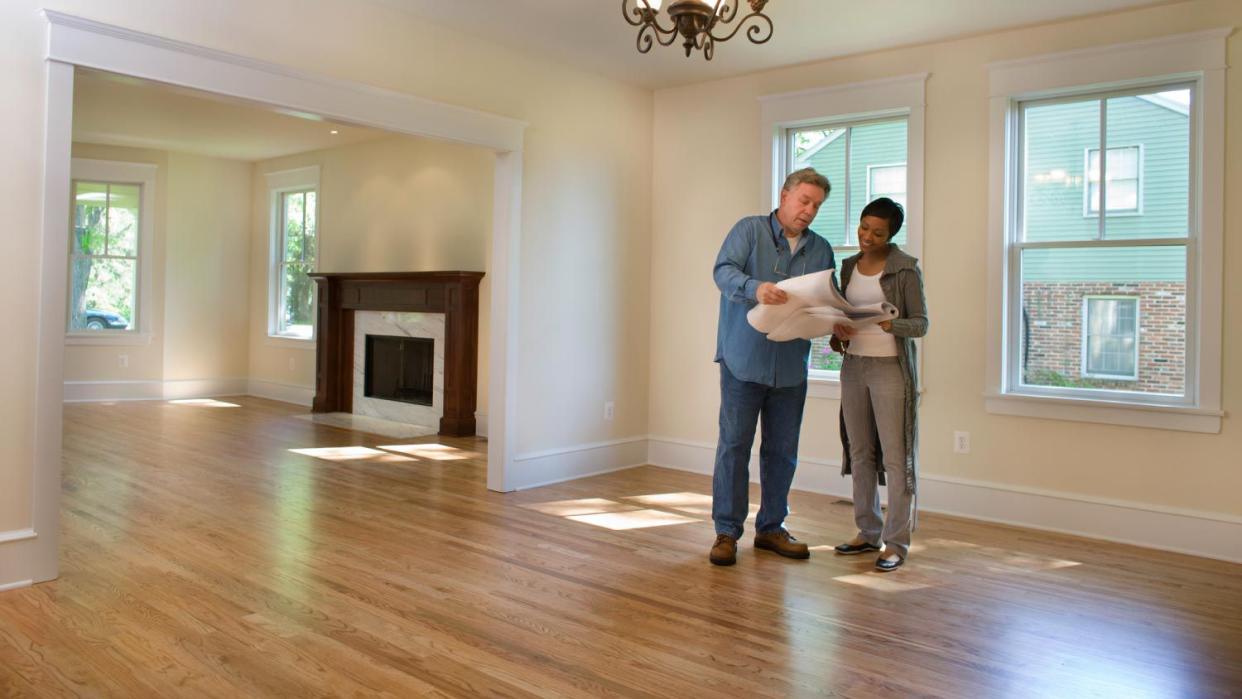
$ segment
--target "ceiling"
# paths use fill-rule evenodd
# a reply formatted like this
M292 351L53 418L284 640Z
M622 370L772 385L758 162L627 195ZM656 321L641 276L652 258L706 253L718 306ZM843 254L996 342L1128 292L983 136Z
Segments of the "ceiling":
M867 0L770 0L765 12L775 24L773 40L763 45L752 45L740 34L729 42L717 45L714 59L709 63L698 52L687 58L678 43L668 47L655 46L649 54L639 54L635 47L638 29L626 23L618 0L376 0L451 29L527 51L640 86L658 88L727 77L770 68L895 47L935 41L1088 15L1161 4L1154 0Z
M265 106L230 99L210 94L98 71L79 69L75 72L73 141L166 150L248 161L255 161L371 140L389 135L385 132L347 125L330 123L310 115L293 116Z

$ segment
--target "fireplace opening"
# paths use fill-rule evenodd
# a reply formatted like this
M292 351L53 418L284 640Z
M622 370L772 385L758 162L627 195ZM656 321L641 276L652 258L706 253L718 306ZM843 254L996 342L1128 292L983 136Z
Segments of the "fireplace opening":
M367 334L365 341L364 396L428 406L433 405L434 365L434 340L430 338L417 338Z

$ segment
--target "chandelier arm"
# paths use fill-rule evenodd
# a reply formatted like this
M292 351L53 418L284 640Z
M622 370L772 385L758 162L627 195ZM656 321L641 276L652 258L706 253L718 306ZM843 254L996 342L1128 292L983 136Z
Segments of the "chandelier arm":
M773 24L770 18L758 12L754 12L741 19L731 32L723 36L717 36L709 31L709 35L713 40L721 42L731 39L744 27L746 27L746 37L753 43L758 44L765 43L772 38L774 30ZM754 18L755 23L746 26L748 22Z
M705 34L702 44L702 51L706 61L711 61L714 55L714 40L709 34Z
M740 6L740 0L717 0L716 11L713 16L717 18L720 23L727 24L732 21L737 14Z
M622 6L623 16L627 22L634 26L641 26L645 24L644 15L648 12L650 12L649 8L645 8L639 4L639 0L622 0ZM633 1L633 8L629 7Z
M653 22L642 26L637 36L636 41L637 50L641 53L648 53L656 41L662 46L667 46L671 45L678 35L675 31L663 33L658 25Z

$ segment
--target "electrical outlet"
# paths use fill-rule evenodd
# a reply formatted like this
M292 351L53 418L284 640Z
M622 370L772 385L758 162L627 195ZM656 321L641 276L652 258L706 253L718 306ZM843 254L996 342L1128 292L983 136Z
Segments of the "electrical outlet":
M293 357L289 357L288 360L288 367L290 371L294 371L295 369L295 358Z
M954 431L954 453L965 454L970 453L970 433L965 431Z
M614 419L615 413L615 406L613 401L607 401L604 405L604 419L610 421Z
M119 367L124 368L128 367L128 354L119 354L118 359Z

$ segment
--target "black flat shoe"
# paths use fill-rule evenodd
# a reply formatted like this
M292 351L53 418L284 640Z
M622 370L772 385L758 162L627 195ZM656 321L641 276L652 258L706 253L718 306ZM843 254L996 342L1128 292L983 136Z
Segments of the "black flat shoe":
M876 559L875 567L878 571L885 572L895 570L904 564L904 558L900 556L893 558L886 556L882 556Z
M834 553L842 555L855 555L870 552L880 551L880 547L869 543L853 544L847 542L834 547Z

